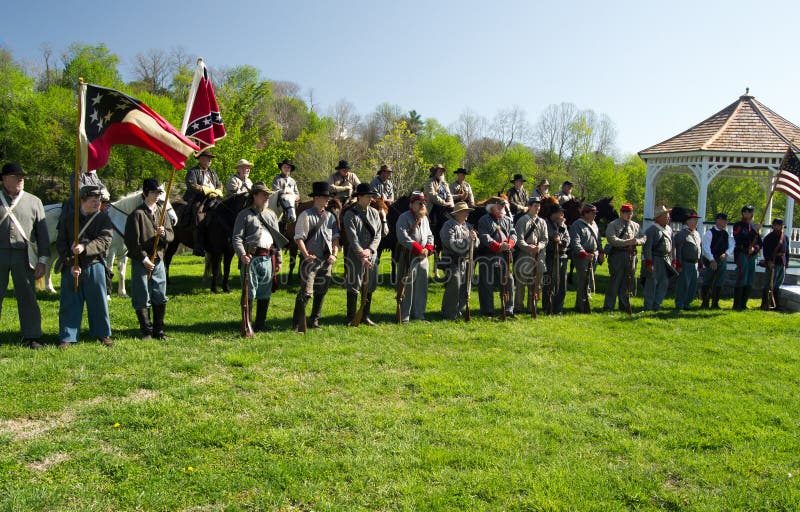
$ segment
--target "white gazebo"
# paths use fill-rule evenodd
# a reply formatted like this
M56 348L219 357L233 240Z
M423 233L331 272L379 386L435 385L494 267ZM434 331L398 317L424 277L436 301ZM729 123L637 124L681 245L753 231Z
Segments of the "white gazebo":
M698 212L702 220L714 212L707 212L707 198L709 186L716 177L742 178L755 178L768 194L787 148L790 144L796 152L800 143L800 128L777 114L751 96L749 90L733 103L700 123L673 137L642 151L638 154L646 164L646 184L644 208L644 216L646 220L652 219L656 198L656 186L662 177L671 173L688 174L698 187ZM791 232L794 201L787 197L785 220L787 232ZM771 219L772 202L766 206L766 219ZM757 206L756 220L760 219Z

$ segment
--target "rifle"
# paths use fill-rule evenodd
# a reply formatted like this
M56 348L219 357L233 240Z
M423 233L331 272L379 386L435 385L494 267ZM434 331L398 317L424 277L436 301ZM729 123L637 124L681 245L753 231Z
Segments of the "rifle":
M531 317L535 319L538 315L537 308L537 293L539 273L538 268L538 257L533 262L534 267L533 270L533 278L532 282L528 285L528 300L529 306L531 310Z
M774 294L775 274L775 258L781 253L781 259L783 259L781 252L783 244L783 227L780 228L779 241L772 255L772 266L768 260L765 263L768 269L768 287L766 291L766 303L762 303L762 309L767 310L776 309L777 306Z
M363 277L362 281L361 296L360 306L349 326L355 327L359 326L363 317L364 312L367 302L367 298L369 286L369 280L370 266L365 265Z
M555 242L554 243L553 260L551 270L551 279L552 283L550 287L549 294L548 314L553 315L553 308L555 297L559 288L560 268L560 240Z
M466 284L466 300L464 316L465 321L470 321L471 319L470 301L472 280L474 271L474 243L470 238L469 245L467 268L467 274L466 276L468 280Z
M410 251L403 249L407 254L404 275L399 278L397 284L396 303L396 323L402 323L402 316L401 305L404 299L405 293L405 289L407 285L407 280L410 273L412 261L412 255Z
M587 268L585 297L583 305L584 313L591 313L591 306L590 301L594 288L594 280L593 261L589 261Z
M500 283L501 320L505 321L507 316L506 313L506 309L507 305L510 300L510 293L509 286L510 288L509 272L511 264L511 250L505 251L502 257L500 272L501 272Z
M634 251L628 252L628 272L626 296L627 297L626 312L628 315L632 315L632 307L631 302L634 291L635 267L635 248Z
M251 338L255 335L251 324L251 316L249 296L249 263L244 264L243 277L243 282L241 300L241 307L242 319L240 329L240 333L242 337Z

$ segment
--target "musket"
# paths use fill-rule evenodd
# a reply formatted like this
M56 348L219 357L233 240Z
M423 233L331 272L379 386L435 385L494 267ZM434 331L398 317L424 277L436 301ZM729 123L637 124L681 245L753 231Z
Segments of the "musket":
M533 260L533 278L531 283L528 287L528 300L531 311L531 318L538 318L537 306L538 296L538 290L540 282L540 278L538 254Z
M365 267L362 281L360 306L349 326L358 327L362 320L364 312L367 302L367 298L369 286L369 280L370 266L364 265Z
M464 317L465 321L470 321L471 319L470 301L472 281L474 270L474 243L470 238L469 243L468 257L467 264L467 271L466 278L467 276L466 291L466 299Z
M586 290L583 307L584 306L584 313L591 313L591 305L590 301L594 288L594 280L593 261L590 260L587 267L586 284Z
M628 251L628 272L626 296L627 297L626 312L628 315L632 315L632 307L631 303L634 292L635 256L635 248L634 251Z
M560 269L560 240L555 242L554 243L554 251L552 265L551 276L552 284L549 293L550 298L548 306L548 314L552 315L554 302L559 287Z
M396 304L396 323L402 323L402 314L401 307L405 294L405 289L407 285L408 276L410 275L412 260L412 255L410 251L404 249L407 254L403 277L402 275L397 283Z
M770 262L766 262L768 269L768 278L767 299L766 308L762 304L762 309L770 310L771 309L776 309L777 306L774 294L775 274L775 257L779 255L783 247L783 225L779 235L779 241L772 256L772 266ZM783 258L782 254L780 258Z
M507 305L510 299L509 286L508 271L510 267L511 261L510 251L505 251L500 262L500 294L501 316L501 320L505 321L507 317L506 312Z
M241 300L241 307L242 319L240 329L240 333L242 337L252 338L254 335L253 329L251 323L251 316L249 296L249 263L245 263L243 271L243 280Z

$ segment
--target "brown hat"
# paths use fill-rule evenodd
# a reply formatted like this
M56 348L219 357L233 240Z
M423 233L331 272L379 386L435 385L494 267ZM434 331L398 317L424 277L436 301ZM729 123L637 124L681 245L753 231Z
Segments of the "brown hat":
M500 204L505 205L506 201L501 197L497 196L493 196L488 199L485 204L487 206L495 204Z
M392 167L390 165L386 164L382 164L379 169L378 173L385 172L387 172L392 173L393 171Z
M216 155L213 153L211 148L207 148L198 153L196 157L199 158L204 156L210 158L216 158Z
M444 172L446 172L446 168L440 163L436 164L430 168L430 174L433 174L440 170Z
M271 194L272 192L273 191L269 189L264 182L255 182L252 187L250 191L251 195L255 195L257 193L262 192L267 194Z
M456 202L450 214L451 215L462 211L466 211L470 212L474 211L474 209L469 207L467 203L463 201L460 201Z

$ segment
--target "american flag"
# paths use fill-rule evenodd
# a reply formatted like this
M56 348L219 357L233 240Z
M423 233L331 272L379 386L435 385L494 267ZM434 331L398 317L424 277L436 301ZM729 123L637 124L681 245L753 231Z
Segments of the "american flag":
M776 179L774 190L782 192L796 201L800 201L800 160L791 147L788 147L781 164Z

